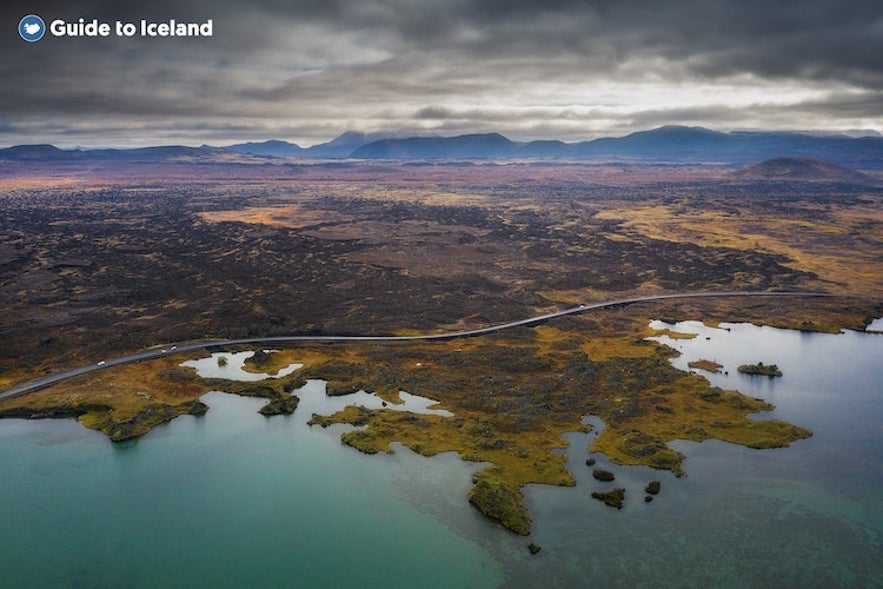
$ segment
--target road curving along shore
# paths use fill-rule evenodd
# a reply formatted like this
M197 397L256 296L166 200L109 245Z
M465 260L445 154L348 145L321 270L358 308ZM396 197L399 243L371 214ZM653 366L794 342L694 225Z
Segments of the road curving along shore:
M22 383L0 393L0 399L10 398L33 392L72 378L114 366L153 359L180 352L197 350L217 346L258 345L268 345L304 342L344 343L349 342L396 342L446 340L478 336L518 327L536 325L556 318L605 308L670 299L739 297L808 297L865 298L865 295L855 295L806 291L729 291L711 292L678 293L624 298L582 305L521 320L475 329L435 334L395 336L321 335L303 335L232 339L216 339L172 344L162 348L153 348L125 356L103 360L93 364L61 371Z

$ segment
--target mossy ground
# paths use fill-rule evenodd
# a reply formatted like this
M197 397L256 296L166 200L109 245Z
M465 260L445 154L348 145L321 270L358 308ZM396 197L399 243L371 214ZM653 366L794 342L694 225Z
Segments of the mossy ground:
M704 359L688 362L688 367L690 368L703 370L714 373L719 373L723 367L723 365L712 360Z
M559 319L552 325L518 329L464 340L347 345L316 344L281 350L264 357L253 369L272 372L295 361L305 366L287 378L248 383L198 378L193 370L179 367L186 355L112 368L25 396L0 402L0 415L29 417L76 415L86 424L120 440L119 431L135 436L178 415L198 411L197 399L209 390L222 390L237 394L281 399L311 378L326 380L329 394L346 394L362 389L396 402L400 390L435 399L455 416L421 415L387 409L371 410L351 406L331 416L313 416L312 424L346 423L363 427L343 433L343 442L366 453L389 452L394 441L426 456L456 450L464 460L491 463L475 475L475 484L467 499L482 512L518 534L529 534L532 520L523 503L522 488L527 483L574 485L574 479L565 466L566 457L554 452L567 446L561 434L582 429L582 416L598 415L607 425L589 451L605 453L613 463L645 465L683 474L683 456L667 445L674 439L702 440L714 438L755 448L782 447L812 434L803 428L776 420L748 419L748 415L773 409L767 402L710 386L704 378L677 370L668 361L674 351L647 339L648 309L620 309ZM655 316L672 316L670 306Z
M783 376L783 374L776 364L765 364L759 361L757 364L747 365L741 365L737 367L738 372L745 374L773 377L779 377Z
M302 385L296 374L284 379L276 379L252 383L199 378L194 369L181 367L180 363L193 355L179 355L109 368L93 374L76 378L30 394L0 401L0 417L76 417L87 427L104 432L115 442L141 436L156 426L186 414L202 414L206 407L199 402L200 397L212 390L220 390L245 396L267 397L270 401L288 397L290 391Z
M464 342L444 342L359 348L356 366L333 361L304 369L308 375L326 379L334 390L339 387L332 369L341 369L347 387L381 392L401 389L439 400L442 407L455 413L453 418L411 415L388 410L373 411L351 407L329 417L314 416L313 424L347 423L363 427L343 434L343 442L366 453L391 452L390 442L397 441L426 456L454 449L466 460L490 462L494 465L479 473L469 499L479 510L517 533L528 533L531 521L521 502L521 487L529 482L572 486L574 480L564 467L564 457L551 451L565 446L561 434L581 429L580 418L588 414L599 415L607 425L590 450L604 452L616 464L642 464L682 474L683 456L666 445L674 439L701 440L715 438L756 448L785 446L812 434L808 430L779 421L747 419L749 414L772 409L771 405L735 392L712 388L705 379L676 370L668 362L672 350L644 339L643 318L634 320L630 336L596 334L587 338L585 326L592 319L568 318L566 328L543 326L491 337L474 338ZM595 358L585 350L598 350ZM354 377L359 368L363 380Z
M617 488L610 491L604 492L592 492L590 496L603 502L608 506L613 507L618 509L622 509L625 498L625 489L621 488Z

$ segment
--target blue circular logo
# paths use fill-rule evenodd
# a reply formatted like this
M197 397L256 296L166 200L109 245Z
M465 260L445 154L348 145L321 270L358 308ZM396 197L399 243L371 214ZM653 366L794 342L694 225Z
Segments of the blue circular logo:
M19 23L18 28L19 33L22 39L29 42L34 42L39 40L45 35L45 24L41 17L32 14L23 17Z

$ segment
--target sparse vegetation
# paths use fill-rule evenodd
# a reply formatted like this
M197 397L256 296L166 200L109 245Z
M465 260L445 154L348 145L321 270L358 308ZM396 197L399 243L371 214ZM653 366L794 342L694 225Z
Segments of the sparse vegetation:
M616 478L612 472L602 469L598 468L593 470L592 475L597 480L607 482L612 481Z
M623 508L625 496L625 489L621 488L617 488L610 491L604 492L592 492L591 497L599 500L605 503L605 505L619 509Z
M703 370L714 373L719 373L724 366L712 360L701 359L700 360L688 362L688 366L691 368Z
M749 365L741 365L737 368L738 372L745 374L767 376L771 378L784 376L783 374L776 364L770 364L766 365L762 362L758 362L757 364Z
M298 397L292 395L292 396L276 398L271 400L265 405L258 410L263 415L267 416L280 415L288 415L293 414L297 407L299 402Z

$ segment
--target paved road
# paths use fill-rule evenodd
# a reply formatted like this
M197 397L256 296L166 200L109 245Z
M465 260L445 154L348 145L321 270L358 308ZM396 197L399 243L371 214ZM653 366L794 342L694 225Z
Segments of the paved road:
M703 292L660 295L626 298L578 306L526 319L478 329L451 332L440 334L400 336L284 336L220 340L210 340L173 344L165 348L154 348L129 355L106 360L93 364L55 373L20 384L0 394L0 399L18 396L35 391L74 377L115 366L162 357L174 353L203 349L214 346L269 345L297 342L381 342L447 340L483 335L517 327L538 324L554 318L605 308L659 300L693 298L752 297L855 297L859 295L842 295L823 292L784 292L733 291L729 292Z

